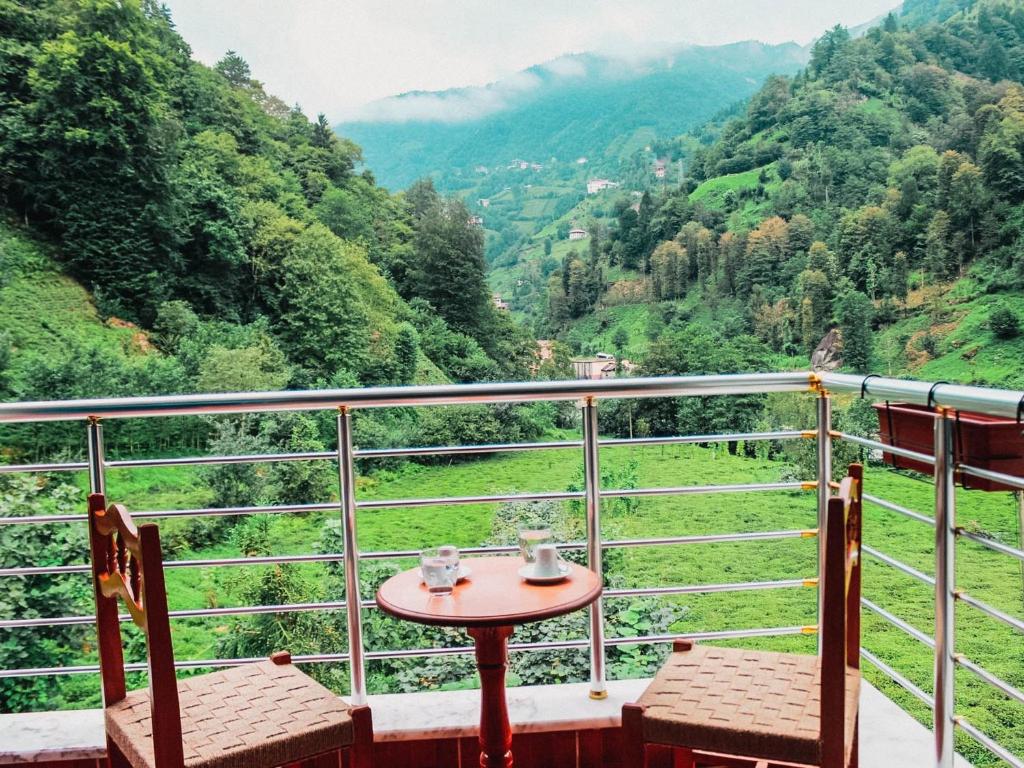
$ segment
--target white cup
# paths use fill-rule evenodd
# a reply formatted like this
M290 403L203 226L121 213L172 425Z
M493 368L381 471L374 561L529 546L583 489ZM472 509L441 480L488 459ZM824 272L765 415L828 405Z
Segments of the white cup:
M560 562L557 549L554 544L539 544L535 550L535 554L534 575L541 577L546 577L561 575Z

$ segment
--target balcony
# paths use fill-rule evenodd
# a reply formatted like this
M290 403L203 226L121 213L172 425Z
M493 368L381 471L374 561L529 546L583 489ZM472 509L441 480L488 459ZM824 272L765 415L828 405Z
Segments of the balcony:
M1020 727L1024 694L1009 669L1024 650L1018 598L991 599L991 587L1010 579L1024 551L978 528L969 502L957 518L956 472L1024 489L1024 480L954 463L946 419L939 419L936 459L833 428L833 398L893 399L1017 418L1023 393L871 377L790 373L186 396L0 405L0 422L35 424L57 421L80 423L88 451L85 461L0 466L2 474L77 473L97 492L118 471L144 468L333 461L339 466L339 501L251 507L164 509L136 513L153 520L340 512L343 545L338 550L168 561L167 568L232 569L249 565L333 564L358 600L188 608L171 611L174 621L222 616L330 612L346 617L347 647L295 656L297 664L342 666L345 696L372 704L378 755L383 765L450 766L474 764L478 692L458 690L391 694L375 691L366 669L395 658L454 659L472 651L468 646L366 647L365 620L376 609L358 575L361 564L408 560L416 549L358 549L359 526L368 513L404 515L411 524L423 508L547 501L579 504L585 537L562 546L599 568L601 553L699 553L717 545L718 556L742 557L740 547L805 548L801 556L814 568L816 533L831 480L832 452L841 445L908 455L935 465L936 491L929 491L930 509L911 508L904 497L886 498L877 467L866 479L865 579L863 660L866 680L861 713L863 766L966 766L953 750L969 751L975 764L1024 766L1023 759L975 721L998 725L1000 737ZM725 626L721 615L705 627L689 621L684 634L709 642L771 644L814 652L814 571L717 583L627 583L609 586L588 630L570 639L513 641L513 654L590 653L589 681L509 689L517 765L619 765L617 734L621 704L636 697L646 683L617 669L610 675L608 659L626 648L663 648L677 633L621 632L607 619L615 602L638 598L677 601L703 595L729 595L748 600L746 612L735 610L738 626ZM336 452L109 459L104 451L104 425L123 420L199 415L254 414L294 410L336 412L339 441ZM351 442L351 417L359 409L537 401L578 401L583 412L581 439L535 443L356 449ZM437 498L362 498L353 479L356 460L425 456L549 452L572 455L584 466L581 489L495 492ZM597 436L597 409L608 399L722 397L765 393L814 399L816 422L770 432L610 439ZM692 485L606 486L598 459L610 451L640 451L728 443L775 443L813 441L818 456L816 477ZM102 714L89 710L0 715L0 764L28 762L85 767L103 756ZM683 498L715 494L741 498L757 523L749 530L606 537L601 510L621 499ZM1 616L0 640L40 627L89 625L91 615ZM0 569L0 579L85 578L85 550L78 565L26 563ZM65 665L0 669L0 678L95 677L97 666L71 658ZM0 510L0 531L23 526L83 526L85 515L16 515ZM747 620L757 595L776 590L797 595L784 617L762 614L760 627ZM803 498L801 525L776 526L771 497ZM907 535L922 540L921 556L909 564L886 551L894 536ZM981 620L1008 630L1006 642L983 648L970 628ZM244 663L248 658L191 658L177 649L177 666L184 670ZM514 552L514 546L464 547L466 555ZM607 687L609 698L594 702L586 693Z

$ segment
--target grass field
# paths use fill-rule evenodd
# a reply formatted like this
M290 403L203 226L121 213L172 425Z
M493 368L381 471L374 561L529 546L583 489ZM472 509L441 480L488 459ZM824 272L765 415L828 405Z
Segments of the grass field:
M812 491L644 497L629 512L609 500L604 504L603 533L606 539L746 531L799 530L815 527L815 503ZM627 549L620 577L629 587L799 579L815 574L815 539L802 539ZM579 453L563 450L514 454L444 466L416 466L359 478L359 498L368 500L561 490L579 479ZM723 449L684 446L602 449L602 471L614 475L635 458L638 487L775 481L786 475L786 466L770 460L733 456ZM362 550L418 548L449 541L465 547L488 538L494 505L469 505L399 510L361 510L357 519ZM686 607L685 617L672 628L676 632L812 625L817 591L804 587L749 592L721 593L665 598ZM957 614L957 650L1017 687L1024 686L1024 644L1019 636L963 604ZM191 468L109 472L109 492L138 510L205 504L209 496L198 473ZM958 547L958 584L976 597L1015 616L1023 617L1020 563L964 541ZM970 721L1019 753L1024 752L1024 709L962 671L957 674L957 707ZM865 543L928 573L933 573L934 532L929 526L868 504L865 510ZM933 589L869 557L865 559L865 596L931 635L933 629ZM236 605L238 588L261 567L174 569L168 573L171 609ZM928 648L866 611L864 615L865 646L926 690L931 690L932 654ZM958 493L959 524L1017 545L1016 509L1011 494ZM867 491L923 513L930 513L933 492L931 483L871 466L866 476ZM311 552L327 515L269 517L273 552L291 554ZM178 658L204 658L214 654L217 637L230 629L225 619L175 621L174 637ZM925 723L930 715L911 697L868 666L865 675ZM813 652L815 640L810 635L738 641L745 645ZM338 599L323 592L320 565L303 566L311 600ZM963 737L957 745L979 767L999 764ZM175 558L239 556L231 544L225 544L198 552L181 552ZM68 684L82 691L89 683L79 677Z

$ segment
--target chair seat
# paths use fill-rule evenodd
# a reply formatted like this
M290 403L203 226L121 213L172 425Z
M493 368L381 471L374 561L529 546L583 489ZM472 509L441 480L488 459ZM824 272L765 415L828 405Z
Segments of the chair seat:
M278 665L269 660L179 680L178 687L185 767L194 768L269 768L351 745L355 735L348 706L337 696L290 664ZM150 711L150 699L148 690L136 690L105 710L106 731L135 768L155 768Z
M642 719L644 741L741 756L820 765L820 723L821 661L815 656L694 645L691 650L673 653L637 702L644 708ZM846 754L849 759L856 722L860 675L859 670L848 667L846 693Z

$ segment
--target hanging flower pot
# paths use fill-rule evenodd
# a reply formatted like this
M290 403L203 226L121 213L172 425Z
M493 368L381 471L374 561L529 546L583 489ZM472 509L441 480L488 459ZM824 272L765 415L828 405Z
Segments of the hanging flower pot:
M955 463L1020 477L1024 477L1024 426L1016 420L965 411L953 411L955 422ZM879 416L880 440L885 444L930 456L934 456L934 425L937 412L934 408L921 405L885 402L873 404ZM1013 491L1014 487L957 472L955 480L965 488L989 491ZM934 470L931 464L883 451L883 461L897 468L908 469L927 474L933 474Z

